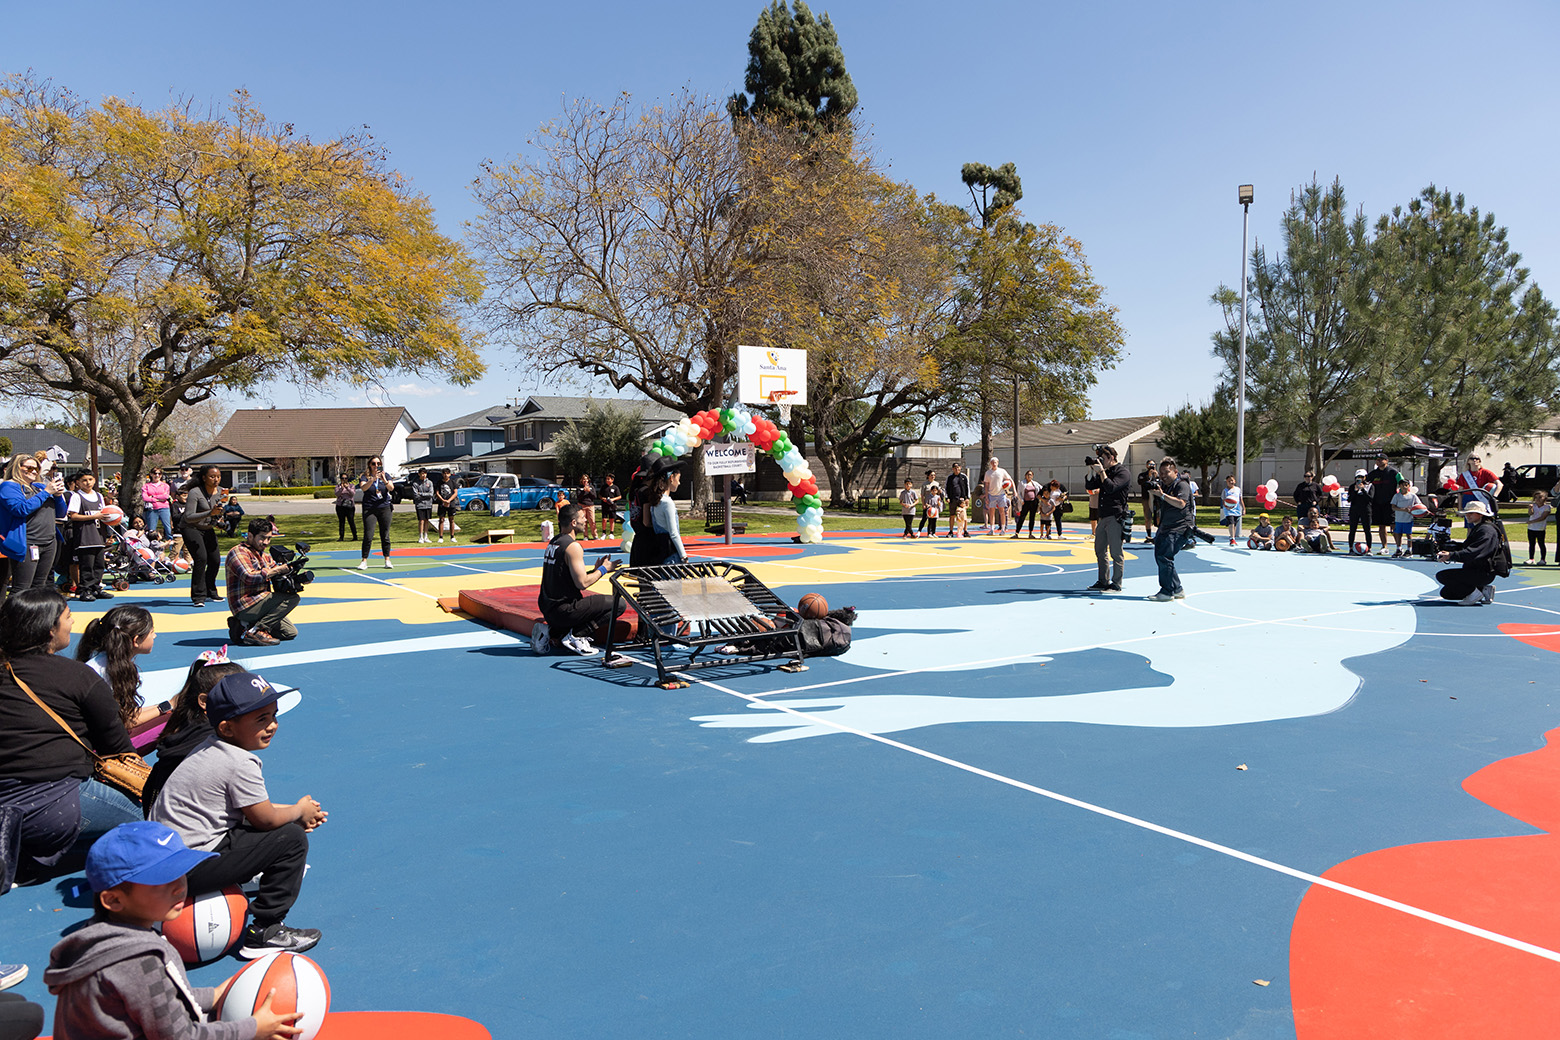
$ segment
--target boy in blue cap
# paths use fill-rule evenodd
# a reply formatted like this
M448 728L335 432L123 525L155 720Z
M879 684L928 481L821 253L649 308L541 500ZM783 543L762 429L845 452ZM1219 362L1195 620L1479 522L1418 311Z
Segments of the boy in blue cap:
M232 1022L206 1022L206 1016L227 988L192 988L179 956L154 927L177 917L187 899L186 873L214 854L189 850L172 830L156 822L138 821L119 825L94 843L87 856L86 875L94 894L95 916L87 926L71 933L53 948L44 981L57 999L54 1026L55 1040L92 1037L96 1040L273 1040L298 1035L297 1013L273 1014L268 993L254 1017Z
M268 747L277 729L278 702L285 696L257 674L241 672L223 677L206 695L206 712L215 734L192 752L171 774L151 807L150 818L174 829L191 848L216 853L216 858L196 865L190 872L190 889L198 894L244 883L258 875L261 883L250 908L252 918L241 939L238 955L250 959L281 951L302 953L320 941L319 930L289 928L283 920L299 896L309 845L307 834L324 822L328 814L308 794L293 804L272 804L256 752Z

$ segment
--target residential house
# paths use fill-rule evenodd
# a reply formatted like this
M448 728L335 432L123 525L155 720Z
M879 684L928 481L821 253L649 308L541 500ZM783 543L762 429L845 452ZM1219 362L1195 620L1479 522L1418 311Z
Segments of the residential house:
M71 434L37 424L31 427L0 428L0 436L10 440L13 454L33 454L41 450L66 472L85 468L89 462L89 446L86 441ZM99 479L119 479L123 461L121 455L107 450L100 445L98 455ZM9 462L10 455L4 461Z
M488 471L486 462L478 463L477 459L505 446L504 422L514 417L518 406L504 405L486 408L419 430L408 439L408 450L411 456L410 465L437 470L442 468ZM494 471L505 471L499 465Z
M408 440L420 427L404 407L380 407L239 409L216 436L214 446L184 461L190 464L218 448L233 456L235 470L246 460L256 464L255 482L300 485L332 484L340 471L361 474L369 457L381 457L387 472L398 472L408 461Z

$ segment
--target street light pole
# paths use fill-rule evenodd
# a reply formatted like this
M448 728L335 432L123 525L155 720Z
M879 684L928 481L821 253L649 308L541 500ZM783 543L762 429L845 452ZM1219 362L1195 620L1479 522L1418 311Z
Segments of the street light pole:
M1239 185L1238 197L1243 209L1243 226L1241 260L1241 314L1237 388L1237 457L1235 462L1237 487L1243 503L1245 496L1244 467L1245 445L1245 409L1247 322L1247 240L1249 224L1249 207L1254 198L1254 185ZM1243 521L1237 520L1237 535Z

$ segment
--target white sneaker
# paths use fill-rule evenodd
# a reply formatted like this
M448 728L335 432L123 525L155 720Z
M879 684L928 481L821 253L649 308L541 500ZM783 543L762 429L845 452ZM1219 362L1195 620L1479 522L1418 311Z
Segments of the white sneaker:
M444 539L442 535L440 535L437 540L437 544L444 544Z
M1483 605L1487 602L1483 589L1476 589L1458 601L1459 605L1470 606Z
M1156 602L1171 602L1176 598L1172 595L1161 591L1151 596L1145 597L1145 601Z
M366 570L368 566L367 558L363 558L360 562L356 569L361 570Z
M531 636L531 642L533 653L539 656L550 654L552 649L549 626L543 621L538 621L533 624Z
M587 638L570 633L564 636L561 641L562 645L579 656L592 656L600 652Z
M389 557L385 557L383 560L383 565L385 569L393 569L393 565Z

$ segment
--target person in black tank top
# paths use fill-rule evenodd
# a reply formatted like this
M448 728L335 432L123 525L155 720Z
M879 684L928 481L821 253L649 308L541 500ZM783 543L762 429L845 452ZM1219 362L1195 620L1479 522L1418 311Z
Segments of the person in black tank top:
M533 627L533 648L539 653L547 653L553 641L582 656L598 653L589 638L602 622L621 614L627 603L619 603L617 613L613 611L613 596L587 594L586 590L614 568L614 564L608 556L601 557L594 569L586 570L583 550L577 540L583 529L584 517L579 507L572 503L559 508L560 534L550 541L544 554L539 600L543 620Z

